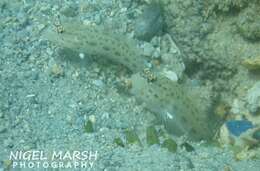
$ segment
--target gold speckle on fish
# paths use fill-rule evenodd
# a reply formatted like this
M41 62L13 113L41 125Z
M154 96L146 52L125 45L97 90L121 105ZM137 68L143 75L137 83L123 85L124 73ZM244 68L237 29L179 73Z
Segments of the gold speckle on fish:
M57 17L56 21L54 23L55 31L58 33L63 33L64 31L64 27L62 25L59 17Z
M144 76L146 77L149 82L152 82L156 80L156 76L155 75L149 68L145 68L143 71Z

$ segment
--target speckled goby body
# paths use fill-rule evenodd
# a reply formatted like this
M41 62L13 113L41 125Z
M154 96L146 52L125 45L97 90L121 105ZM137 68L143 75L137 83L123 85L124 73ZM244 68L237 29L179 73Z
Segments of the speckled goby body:
M199 97L196 97L189 88L181 85L176 82L170 80L166 77L162 75L158 75L156 80L153 82L149 82L143 77L139 74L134 74L132 77L132 87L131 92L140 100L145 102L147 107L150 111L154 112L163 123L167 131L176 135L186 135L188 139L197 140L209 140L215 135L216 131L219 126L220 120L212 114L211 116L206 103L203 104Z
M114 62L125 66L131 70L132 72L136 72L141 71L144 67L144 60L140 56L140 50L136 46L138 45L133 40L125 36L107 31L102 28L98 26L87 26L77 22L71 23L62 23L63 30L62 33L58 33L55 31L50 29L45 32L43 36L52 42L62 47L69 48L78 52L86 53L86 54L94 56L98 56L99 59L109 60Z
M209 117L207 112L204 111L204 104L200 104L197 97L188 93L182 85L172 81L161 75L153 82L149 82L138 74L132 76L132 86L131 93L146 104L148 110L154 112L163 123L169 132L178 135L188 135L189 138L194 140L209 139L214 135L215 128L214 118ZM64 32L60 33L53 31L48 31L43 35L51 41L62 47L69 48L76 51L85 53L96 56L102 59L104 58L123 65L128 68L134 73L141 73L145 67L144 63L145 59L140 54L139 50L133 40L131 40L122 35L116 35L103 30L95 26L85 26L79 23L66 23L61 25L64 27Z

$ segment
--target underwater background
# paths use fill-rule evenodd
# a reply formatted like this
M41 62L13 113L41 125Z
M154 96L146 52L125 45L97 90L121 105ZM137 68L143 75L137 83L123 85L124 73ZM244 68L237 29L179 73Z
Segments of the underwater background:
M50 170L157 171L223 171L260 171L260 12L260 2L243 0L77 0L0 0L0 171L17 170Z

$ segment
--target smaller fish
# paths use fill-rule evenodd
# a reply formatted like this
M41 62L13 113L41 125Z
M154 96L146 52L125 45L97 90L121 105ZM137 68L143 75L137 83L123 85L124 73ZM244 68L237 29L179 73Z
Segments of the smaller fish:
M181 85L176 82L170 80L166 77L162 75L158 75L156 80L153 82L149 82L143 77L139 74L135 74L131 77L132 83L131 93L135 95L141 101L145 102L147 109L155 113L159 120L161 120L169 132L176 135L187 135L187 137L193 140L206 140L211 139L215 134L218 127L219 129L220 120L214 115L210 115L209 111L206 106L208 104L202 102L198 97L184 86Z

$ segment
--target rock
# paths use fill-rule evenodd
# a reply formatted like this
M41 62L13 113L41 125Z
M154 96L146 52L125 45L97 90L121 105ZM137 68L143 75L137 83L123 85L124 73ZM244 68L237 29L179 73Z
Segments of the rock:
M259 135L260 129L257 125L253 125L252 122L245 120L231 120L229 121L228 121L221 127L220 132L220 137L219 139L221 144L227 144L236 146L240 148L240 149L244 149L248 147L252 147L260 143L260 139Z
M162 53L168 53L173 54L178 57L181 55L181 51L180 50L176 44L173 40L171 36L172 35L166 34L162 37L161 44Z
M247 108L248 108L251 114L255 115L259 115L260 111L260 81L256 83L255 84L252 88L251 87L248 91L248 93L246 97L247 104Z
M155 49L151 43L149 43L145 42L142 47L143 49L143 55L149 57L151 57L152 56L154 51L155 51Z
M182 59L182 54L177 46L170 35L169 34L165 34L162 38L160 47L162 55L161 54L162 63L165 64L167 69L170 70L174 71L177 74L178 78L181 78L185 69L185 67L184 63Z
M176 82L177 80L178 82L178 77L176 73L172 71L167 70L163 70L163 75L165 76L172 81Z
M243 110L244 105L241 100L237 99L234 99L233 104L232 102L232 106L230 112L237 115L240 115Z
M160 48L158 46L153 53L152 56L153 58L158 59L161 55Z
M60 65L54 64L51 68L51 75L55 77L59 77L64 76L64 72L62 67Z
M99 79L98 80L94 80L93 83L95 85L98 87L103 87L104 85L103 81Z
M115 145L123 147L125 146L121 138L117 137L118 138L115 138L113 142L115 143L113 144L117 144Z
M189 144L190 143L184 142L186 143L181 144L181 148L182 146L187 152L191 152L195 150L194 147Z
M167 148L169 152L175 153L177 150L177 144L173 139L169 138L165 140L162 145L163 148Z
M151 4L145 8L143 13L135 22L134 27L135 35L138 39L146 41L150 41L153 37L162 32L163 24L164 23L162 15L162 11L160 5L154 3L152 4Z
M253 124L249 121L245 120L232 120L228 121L225 123L228 130L231 134L238 137L239 136L244 132L248 130L249 129L253 128Z

